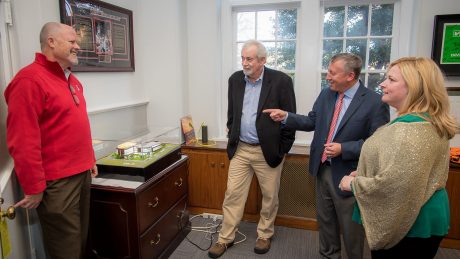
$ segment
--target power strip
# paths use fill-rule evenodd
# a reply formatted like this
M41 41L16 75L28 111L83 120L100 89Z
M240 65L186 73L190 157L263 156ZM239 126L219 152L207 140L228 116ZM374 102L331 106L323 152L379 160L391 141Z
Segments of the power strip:
M221 220L223 219L223 215L210 213L202 213L202 217L205 218L210 218L214 220L212 221Z

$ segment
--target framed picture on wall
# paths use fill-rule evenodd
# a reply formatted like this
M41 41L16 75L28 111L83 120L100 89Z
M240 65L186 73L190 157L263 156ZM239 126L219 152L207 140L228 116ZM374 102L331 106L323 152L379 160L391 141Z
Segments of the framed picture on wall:
M438 64L445 74L447 76L460 76L460 14L453 14L451 15L436 15L434 21L434 27L432 51L432 59Z
M97 0L59 0L61 22L69 25L73 27L77 34L77 42L81 49L78 54L79 64L71 69L74 71L135 71L133 37L133 11Z

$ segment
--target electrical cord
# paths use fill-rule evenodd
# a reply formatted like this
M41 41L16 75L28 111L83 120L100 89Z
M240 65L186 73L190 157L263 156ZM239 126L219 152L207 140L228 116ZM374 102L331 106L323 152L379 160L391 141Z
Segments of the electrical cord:
M182 224L182 220L180 220L179 223L180 231L183 233L185 229L189 229L192 231L201 232L206 233L205 239L210 240L210 244L207 248L203 248L189 239L187 235L185 235L185 239L190 243L202 251L207 251L209 250L213 243L213 236L218 233L220 232L219 227L220 227L222 223L221 219L218 224L211 223L207 223L207 226L203 227L189 227L183 228ZM247 240L247 236L243 233L238 230L237 229L237 234L241 235L243 237L242 239L235 242L234 243L235 245L243 242ZM203 214L193 215L189 220L191 222L194 218L198 217L203 216Z
M217 233L218 233L217 229L221 224L221 222L219 223L215 229L215 231L211 233L210 239L210 243L208 247L207 248L203 248L201 247L197 244L190 240L184 232L184 230L189 229L189 227L185 227L185 229L182 225L182 217L180 217L179 222L179 226L180 232L184 234L185 239L190 243L202 251L207 251L212 246L213 240L213 235ZM191 223L191 219L195 218L197 216L202 216L202 214L198 215L196 215L191 218L190 221ZM190 230L194 229L190 227Z

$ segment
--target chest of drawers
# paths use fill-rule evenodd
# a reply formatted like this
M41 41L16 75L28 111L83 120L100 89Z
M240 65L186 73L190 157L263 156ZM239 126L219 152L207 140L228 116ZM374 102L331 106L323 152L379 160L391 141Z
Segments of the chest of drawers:
M169 255L186 235L188 231L182 230L189 222L186 210L188 186L187 179L187 164L188 158L184 156L178 161L163 170L145 182L134 188L120 187L93 184L91 190L91 210L90 237L91 251L94 258L161 258Z

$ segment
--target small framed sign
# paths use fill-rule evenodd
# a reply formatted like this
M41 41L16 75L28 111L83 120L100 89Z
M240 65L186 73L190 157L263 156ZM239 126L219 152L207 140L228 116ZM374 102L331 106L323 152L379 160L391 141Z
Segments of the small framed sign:
M460 76L460 14L455 14L451 15L435 15L432 51L432 59L438 64L445 74L447 76Z
M71 69L74 71L134 71L135 67L134 62L133 29L133 16L132 11L110 4L96 0L60 0L60 8L61 22L69 25L73 27L77 34L77 42L81 48L78 54L79 64Z

